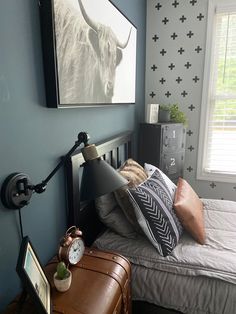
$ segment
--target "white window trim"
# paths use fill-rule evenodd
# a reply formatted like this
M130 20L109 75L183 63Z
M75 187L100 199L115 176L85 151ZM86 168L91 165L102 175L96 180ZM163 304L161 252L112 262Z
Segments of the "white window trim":
M214 42L215 32L214 33L215 27L214 28L215 18L215 13L217 9L217 5L221 4L221 8L227 9L233 7L235 8L235 3L232 7L232 3L236 0L224 0L223 4L221 0L208 0L208 21L207 26L205 58L204 70L203 85L202 96L201 109L200 120L199 143L198 149L197 170L196 176L198 180L216 181L234 183L236 182L236 175L232 174L217 173L213 173L204 171L203 166L203 162L205 159L207 140L205 137L206 132L208 123L208 116L210 108L204 104L208 103L210 87L210 82L211 72L213 57L213 51L212 47Z

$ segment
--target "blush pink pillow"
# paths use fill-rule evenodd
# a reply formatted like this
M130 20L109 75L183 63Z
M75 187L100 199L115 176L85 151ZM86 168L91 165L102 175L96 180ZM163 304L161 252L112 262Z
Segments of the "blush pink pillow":
M181 178L179 178L176 191L174 202L174 207L176 214L183 226L185 230L189 232L194 239L200 244L205 244L205 232L203 212L203 205L201 201L198 196L192 188L188 183L188 182Z

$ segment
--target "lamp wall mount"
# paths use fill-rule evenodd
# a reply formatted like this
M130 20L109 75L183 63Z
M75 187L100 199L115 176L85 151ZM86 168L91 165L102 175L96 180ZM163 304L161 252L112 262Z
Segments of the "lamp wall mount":
M1 190L1 199L3 204L6 208L13 209L19 209L29 204L30 199L33 193L33 189L27 188L28 186L32 186L29 176L23 173L12 173L7 177L3 183Z

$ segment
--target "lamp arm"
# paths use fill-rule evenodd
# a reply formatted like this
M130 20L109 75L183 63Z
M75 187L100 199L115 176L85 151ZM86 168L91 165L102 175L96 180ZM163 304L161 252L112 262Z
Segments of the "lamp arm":
M46 189L47 184L51 179L57 172L65 163L68 159L79 146L80 146L83 142L85 146L88 145L89 135L85 132L80 132L78 135L78 140L76 141L74 145L68 152L65 156L63 156L61 160L57 165L51 172L47 177L46 179L45 179L40 183L33 186L29 186L29 189L31 189L37 193L43 193Z
M33 192L39 193L43 193L46 189L47 184L50 180L64 164L73 153L82 143L86 146L88 146L89 136L86 132L81 132L78 134L78 138L74 145L68 152L61 160L48 176L40 183L35 185L31 184L31 182L27 174L21 173L13 173L8 176L4 181L1 188L1 200L5 207L11 209L19 209L24 206L28 205Z

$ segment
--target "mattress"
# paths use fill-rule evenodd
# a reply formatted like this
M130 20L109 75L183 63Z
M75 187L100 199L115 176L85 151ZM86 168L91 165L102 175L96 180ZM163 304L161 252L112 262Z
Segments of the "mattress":
M144 237L139 235L136 239L128 239L108 230L95 241L94 245L100 249L111 250L115 251L127 257L132 264L132 294L133 300L141 300L153 303L157 305L178 310L184 313L195 314L236 314L236 308L236 207L236 202L221 200L217 200L203 199L204 209L204 217L206 233L206 245L197 244L187 233L184 233L176 247L169 256L165 257L160 256L150 242Z

